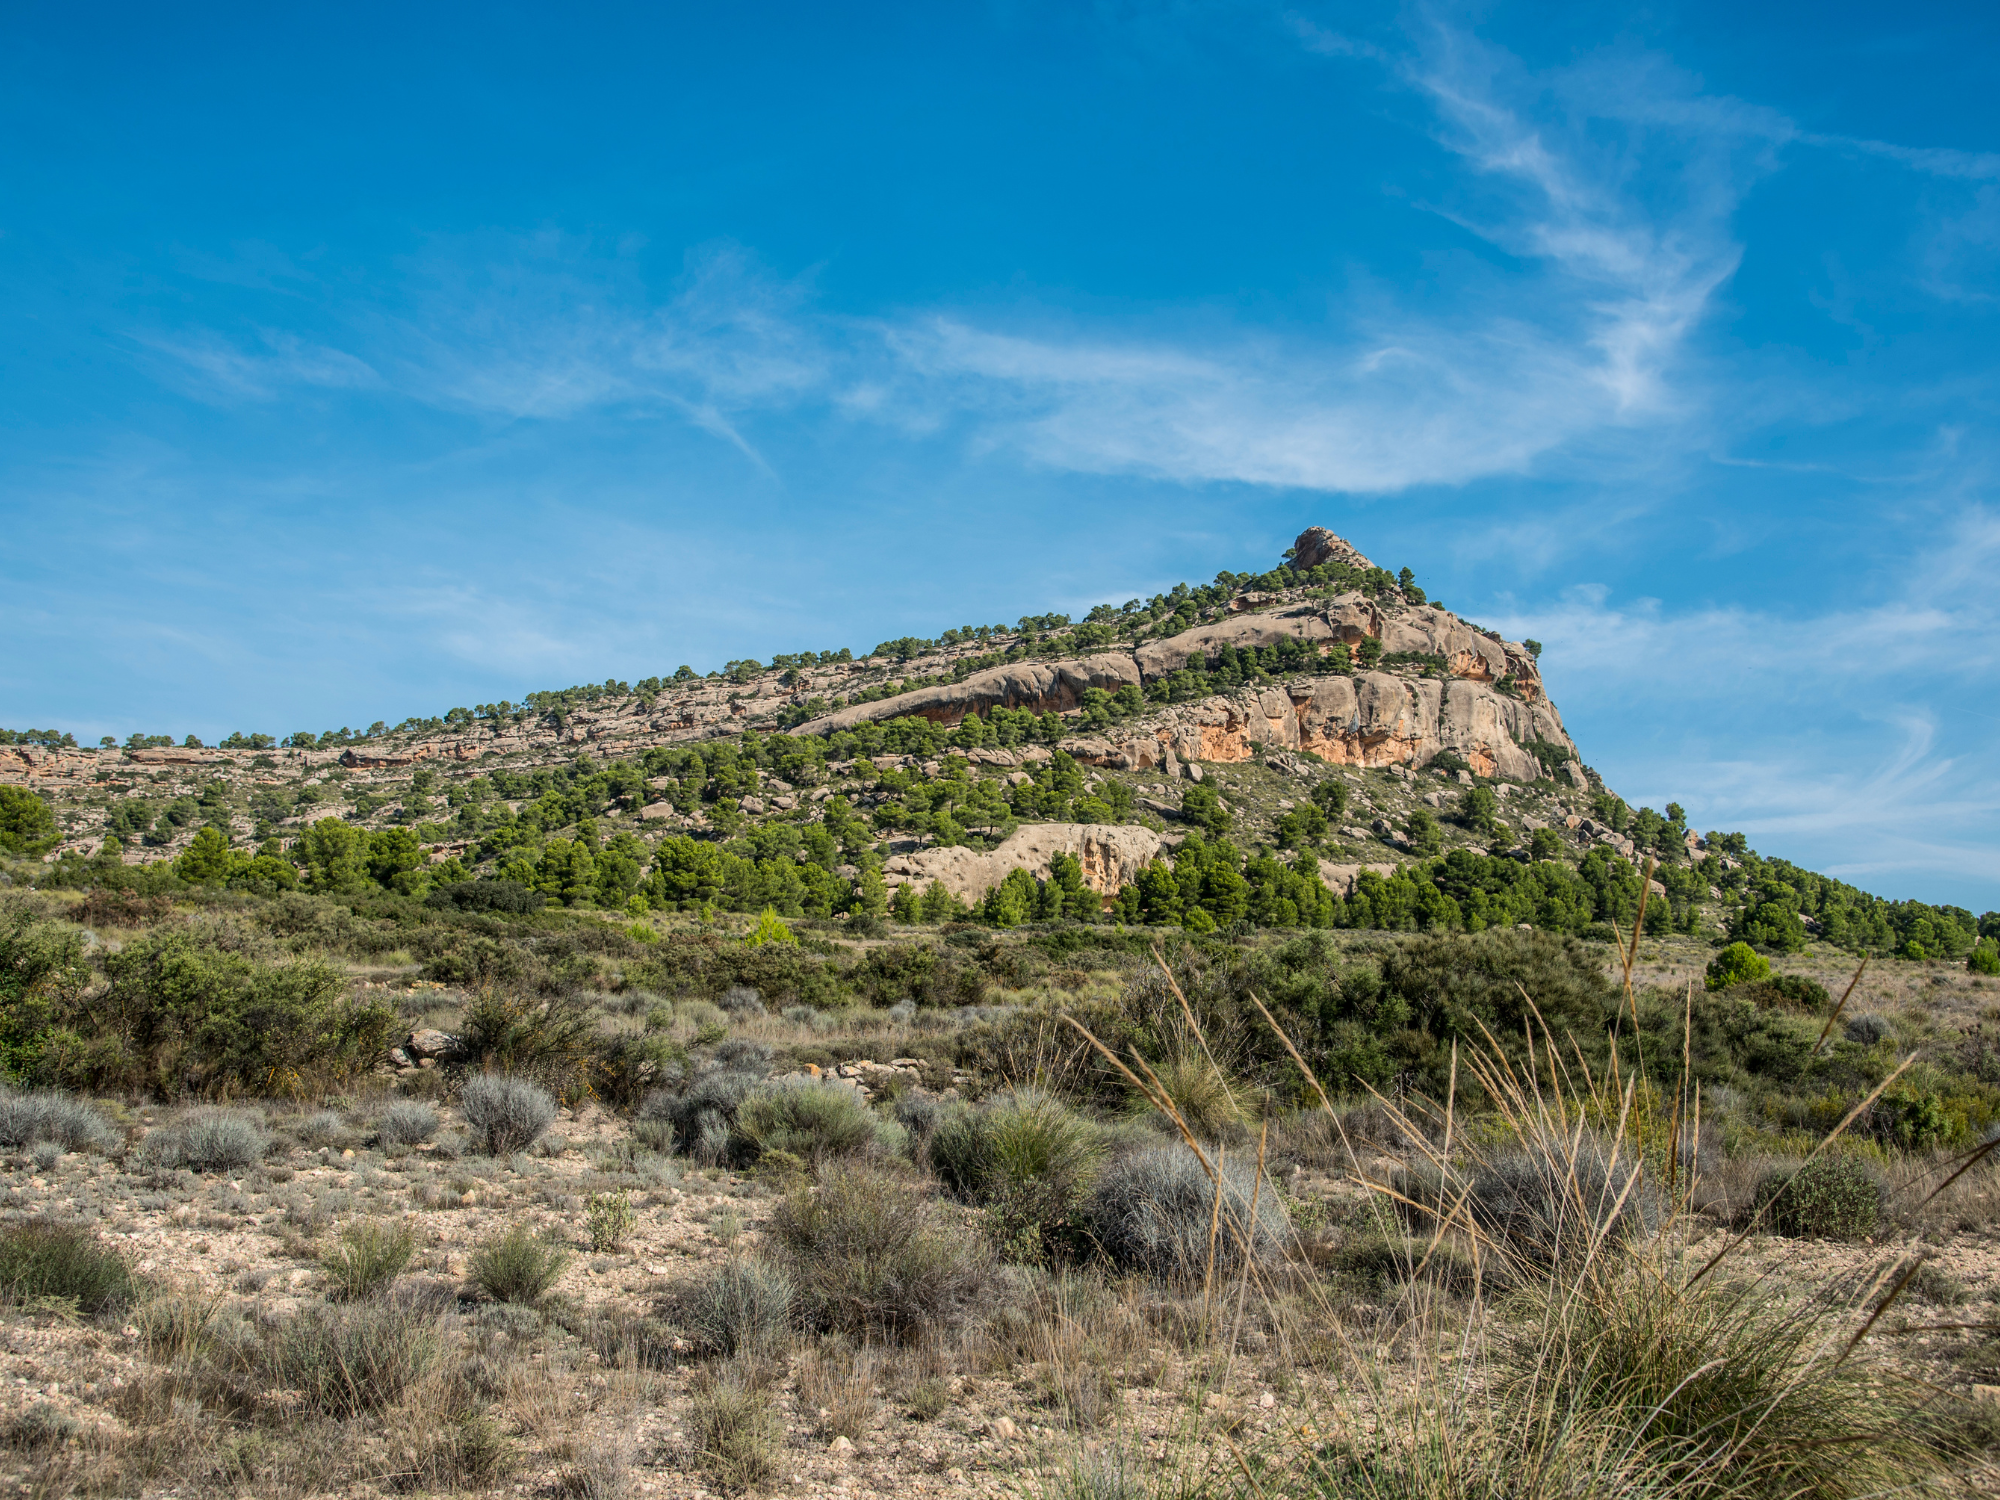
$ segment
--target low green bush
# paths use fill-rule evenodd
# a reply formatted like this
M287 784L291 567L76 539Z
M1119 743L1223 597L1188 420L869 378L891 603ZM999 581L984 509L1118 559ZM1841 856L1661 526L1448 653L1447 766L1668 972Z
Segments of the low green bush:
M414 1250L414 1235L407 1225L367 1220L345 1226L320 1261L320 1267L331 1283L331 1295L340 1300L355 1300L387 1287L406 1267Z
M515 1225L476 1251L471 1258L471 1277L485 1295L501 1303L535 1304L557 1280L569 1260L568 1252L522 1225Z
M1719 990L1733 985L1765 980L1771 976L1770 962L1744 942L1738 941L1724 947L1709 964L1706 971L1706 987L1711 990Z
M1881 1186L1874 1172L1864 1163L1851 1157L1827 1154L1816 1157L1797 1168L1772 1170L1759 1182L1754 1205L1765 1212L1764 1222L1773 1232L1789 1237L1854 1241L1870 1236L1880 1222Z
M856 1089L842 1080L806 1078L774 1079L755 1088L744 1097L736 1114L736 1132L748 1149L738 1154L754 1159L768 1152L781 1151L816 1164L833 1158L865 1152L883 1140L888 1123L873 1114Z
M1035 1259L1049 1247L1050 1237L1080 1204L1104 1158L1104 1134L1093 1122L1043 1090L1024 1088L996 1094L977 1108L948 1115L931 1136L928 1159L947 1189L966 1201L993 1209L1002 1243L1011 1246L1016 1258Z
M797 1286L802 1314L814 1325L832 1331L904 1341L959 1324L969 1316L989 1278L990 1257L985 1245L944 1207L915 1184L857 1166L836 1165L823 1174L818 1187L801 1187L779 1203L766 1228L775 1257Z
M69 1042L51 1035L44 1070L62 1075L53 1080L97 1089L148 1090L173 1095L231 1092L269 1094L310 1084L328 1086L377 1065L398 1022L392 1007L353 999L345 970L315 955L273 965L251 956L226 928L174 927L141 937L104 960L110 991L83 1013L69 1017Z
M16 1305L45 1301L73 1303L80 1313L95 1316L128 1303L133 1295L133 1285L127 1263L80 1226L33 1222L0 1229L0 1302Z

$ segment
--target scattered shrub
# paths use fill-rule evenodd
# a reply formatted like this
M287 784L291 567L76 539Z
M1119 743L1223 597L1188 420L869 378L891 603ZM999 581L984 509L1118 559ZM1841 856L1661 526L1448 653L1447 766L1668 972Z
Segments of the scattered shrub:
M226 1305L222 1298L186 1293L171 1293L146 1300L132 1317L141 1332L151 1355L166 1362L207 1356L220 1341Z
M80 1226L33 1222L0 1229L0 1301L14 1306L45 1300L74 1303L79 1312L93 1316L123 1305L132 1298L133 1286L125 1261Z
M45 1451L60 1447L75 1439L81 1432L81 1423L47 1403L39 1403L22 1411L9 1420L0 1432L0 1440L13 1449L31 1452Z
M1790 1301L1715 1277L1691 1284L1655 1265L1633 1265L1622 1274L1553 1279L1528 1293L1527 1315L1502 1347L1515 1375L1501 1389L1523 1432L1559 1441L1565 1432L1585 1435L1584 1452L1623 1456L1624 1480L1561 1485L1569 1493L1820 1497L1843 1500L1925 1487L1938 1468L1924 1390L1849 1357L1843 1324L1857 1310L1834 1297Z
M1859 1241L1873 1233L1880 1217L1881 1187L1875 1175L1863 1162L1847 1156L1823 1154L1792 1170L1778 1169L1767 1174L1757 1187L1756 1208L1768 1210L1764 1223L1774 1232L1788 1237Z
M1980 942L1969 953L1966 964L1967 971L1975 975L2000 976L2000 945L1989 939Z
M512 1469L515 1457L513 1446L500 1423L484 1411L474 1410L459 1414L437 1428L429 1428L417 1448L414 1465L398 1488L449 1492L489 1489Z
M469 1126L480 1136L486 1153L496 1156L509 1155L532 1144L551 1124L557 1114L556 1102L545 1090L524 1079L496 1074L483 1074L469 1080L461 1090L460 1105Z
M439 1124L438 1116L431 1106L415 1101L402 1101L389 1105L378 1124L378 1139L385 1145L415 1145L429 1140L434 1136Z
M979 1241L921 1188L874 1171L848 1165L826 1171L818 1188L801 1188L779 1203L766 1230L776 1253L798 1287L803 1312L815 1325L830 1330L902 1340L963 1321L987 1279L989 1258Z
M1103 1169L1084 1212L1090 1233L1113 1262L1169 1279L1201 1279L1210 1264L1212 1223L1218 1224L1213 1239L1214 1262L1219 1269L1239 1266L1246 1251L1259 1261L1275 1256L1291 1231L1277 1189L1267 1180L1259 1182L1254 1165L1210 1154L1210 1163L1218 1169L1219 1185L1189 1148L1180 1144L1137 1151Z
M781 1448L782 1431L766 1394L739 1379L722 1379L696 1391L689 1405L689 1433L703 1466L725 1487L739 1490L751 1488L767 1478L775 1468Z
M271 1335L267 1356L273 1378L280 1384L299 1393L311 1410L343 1419L392 1405L441 1358L447 1344L438 1317L415 1307L373 1299L340 1307L310 1307L279 1327Z
M407 1225L368 1220L343 1227L335 1243L321 1256L320 1267L332 1284L331 1294L337 1299L352 1300L367 1296L389 1285L406 1268L414 1249L413 1233Z
M686 1153L709 1165L724 1161L731 1150L733 1129L741 1103L769 1072L771 1049L754 1042L732 1041L718 1047L712 1060L677 1089L664 1087L649 1094L640 1107L640 1119L665 1121L672 1129L675 1144Z
M1866 1013L1848 1018L1844 1026L1844 1033L1848 1040L1871 1047L1894 1037L1894 1024L1880 1014Z
M676 1319L690 1339L702 1352L725 1355L770 1353L781 1348L792 1330L797 1292L789 1275L781 1268L754 1257L735 1257L702 1279L683 1287L675 1297Z
M1734 990L1736 994L1758 1005L1779 1010L1815 1013L1823 1011L1831 1005L1831 995L1823 985L1803 976L1772 973L1765 979L1743 983Z
M322 1147L343 1142L348 1134L345 1119L336 1111L319 1111L305 1117L293 1127L293 1132L302 1143L309 1147Z
M1473 1290L1476 1280L1475 1266L1460 1255L1447 1239L1432 1246L1429 1235L1423 1238L1373 1233L1356 1235L1344 1241L1330 1258L1330 1268L1368 1294L1377 1297L1415 1279L1427 1282L1464 1296Z
M1906 1288L1907 1294L1919 1301L1942 1307L1962 1306L1971 1300L1970 1294L1962 1281L1932 1261L1924 1261L1911 1276Z
M1077 1208L1103 1157L1102 1134L1092 1122L1043 1090L1022 1088L995 1095L975 1110L961 1111L946 1118L930 1141L929 1158L947 1188L967 1201L993 1208L1003 1242L1013 1246L1017 1258L1038 1259L1050 1232Z
M753 1159L768 1151L781 1151L816 1164L832 1158L865 1151L877 1143L880 1123L854 1087L842 1080L806 1078L777 1079L759 1085L742 1099L736 1114L736 1132L747 1148L737 1154Z
M532 1304L540 1299L556 1281L569 1260L568 1252L528 1229L525 1225L515 1225L476 1251L471 1259L471 1278L486 1296L503 1303Z
M319 955L278 965L255 959L227 926L191 924L158 930L105 957L109 994L94 1004L88 1023L93 1042L66 1071L76 1082L102 1089L154 1089L170 1094L295 1092L306 1083L341 1079L374 1067L386 1050L398 1020L392 1007L352 997L346 971Z
M1244 1122L1247 1114L1236 1092L1206 1057L1192 1056L1165 1060L1153 1065L1154 1078L1191 1133L1205 1142L1219 1139Z
M767 1014L767 1008L759 991L753 987L737 985L724 990L716 1002L725 1013L738 1018Z
M600 1432L586 1440L574 1460L558 1476L556 1492L570 1500L628 1500L635 1490L631 1466L633 1443L628 1433Z
M516 881L493 879L450 883L434 888L425 897L425 905L443 910L503 912L517 914L540 910L547 900L543 895Z
M585 1212L587 1230L594 1251L609 1252L617 1250L629 1235L635 1221L629 1193L594 1193L586 1199Z
M1421 1207L1418 1228L1428 1233L1462 1196L1473 1223L1510 1256L1529 1265L1546 1266L1590 1253L1599 1246L1622 1245L1658 1226L1661 1211L1658 1195L1628 1146L1617 1158L1604 1143L1588 1136L1531 1141L1518 1148L1495 1152L1474 1163L1461 1177L1441 1180L1431 1173L1406 1173L1405 1195Z
M567 1092L581 1084L598 1039L596 1018L586 999L573 993L538 997L498 988L484 988L465 1005L460 1038L469 1066L489 1076L539 1078Z
M1770 962L1745 943L1738 940L1723 948L1706 968L1706 987L1711 990L1723 989L1732 985L1769 979L1771 973Z
M142 1143L142 1153L148 1165L156 1169L182 1168L204 1173L242 1169L261 1158L270 1142L260 1118L245 1111L205 1107L194 1109L150 1131Z
M67 1150L107 1152L118 1144L119 1134L89 1105L58 1092L48 1091L20 1094L0 1088L0 1146L19 1148L38 1142L55 1142Z
M898 1096L893 1104L894 1118L907 1131L920 1158L928 1149L930 1142L946 1116L943 1103L933 1094L914 1088Z

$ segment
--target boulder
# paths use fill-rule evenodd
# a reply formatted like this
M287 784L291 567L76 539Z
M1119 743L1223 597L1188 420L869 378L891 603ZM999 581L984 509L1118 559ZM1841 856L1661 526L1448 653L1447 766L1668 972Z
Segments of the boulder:
M1398 867L1392 863L1336 863L1320 860L1318 866L1322 882L1336 898L1344 899L1352 894L1362 872L1372 872L1386 879L1393 877Z
M891 885L913 883L924 889L935 879L961 901L975 902L1015 869L1024 869L1039 879L1048 879L1052 857L1062 852L1079 858L1085 885L1105 898L1113 897L1162 851L1161 836L1137 825L1049 823L1024 825L992 851L984 853L961 847L934 848L893 856L884 864L884 879Z
M664 800L648 804L640 809L639 815L642 820L656 821L672 817L674 813L674 806L669 802Z
M403 1051L418 1060L421 1066L425 1060L455 1056L463 1051L463 1044L455 1037L436 1029L425 1029L412 1032L403 1045Z

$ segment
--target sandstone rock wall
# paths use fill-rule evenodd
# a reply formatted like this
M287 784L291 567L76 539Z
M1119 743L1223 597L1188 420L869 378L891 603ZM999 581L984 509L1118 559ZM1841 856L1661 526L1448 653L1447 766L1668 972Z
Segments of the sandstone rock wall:
M967 904L978 900L1016 868L1025 869L1040 879L1048 879L1051 861L1058 852L1078 857L1085 885L1105 898L1113 897L1162 851L1162 836L1141 826L1054 823L1023 826L991 852L982 853L961 847L936 848L891 857L884 866L884 879L891 887L912 882L925 889L934 879Z
M1142 682L1141 670L1130 653L1112 652L1067 661L1009 664L972 674L961 682L920 689L873 702L857 705L820 717L804 727L804 733L823 733L889 718L919 716L947 726L959 724L968 713L985 713L996 707L1062 713L1080 706L1083 693L1093 687L1109 692Z

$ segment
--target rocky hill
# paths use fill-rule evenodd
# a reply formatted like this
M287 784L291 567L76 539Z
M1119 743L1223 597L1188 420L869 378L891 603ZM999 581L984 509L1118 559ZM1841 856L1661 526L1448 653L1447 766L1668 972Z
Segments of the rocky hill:
M858 660L797 659L641 686L576 690L538 711L505 705L357 737L345 732L238 749L178 745L0 747L0 779L40 791L58 806L63 838L50 853L98 854L106 836L123 835L121 857L136 864L176 857L225 804L228 832L238 841L283 834L330 815L365 824L416 820L406 786L419 766L451 776L471 767L552 765L777 731L819 737L913 717L949 729L1002 711L1036 718L1037 744L967 746L967 761L978 773L1015 772L1059 752L1087 767L1199 783L1205 769L1300 751L1327 767L1416 770L1443 759L1474 777L1528 784L1555 773L1581 791L1589 782L1540 676L1534 652L1436 607L1325 528L1310 528L1275 573L1162 596L1079 624L1026 621L1016 631L947 632L943 642L898 642ZM1093 885L1110 889L1160 847L1126 837L1116 858L1092 852ZM1014 857L933 861L964 899ZM789 789L737 801L752 818L797 816L798 795ZM652 827L696 827L702 812L657 802L638 809ZM173 804L193 795L199 812L178 819L145 817L131 802ZM1045 836L1019 863L1046 874ZM1077 834L1068 852L1108 850L1113 844ZM438 840L435 859L466 852L463 840ZM267 793L288 786L304 793L272 817L283 797Z
M1273 569L1095 610L1080 623L1055 614L883 643L865 657L830 650L554 692L356 731L234 736L220 748L142 737L89 750L36 731L0 746L5 845L55 866L36 881L194 883L270 891L382 889L405 897L554 900L571 907L946 920L974 908L991 923L1058 917L1210 925L1412 927L1520 924L1605 933L1640 919L1684 932L1726 932L1785 948L1816 934L1853 946L1957 954L1985 935L1968 911L1889 902L1755 854L1734 834L1712 849L1675 807L1629 809L1582 761L1541 681L1536 643L1507 641L1428 600L1407 569L1395 576L1325 529L1311 528Z

